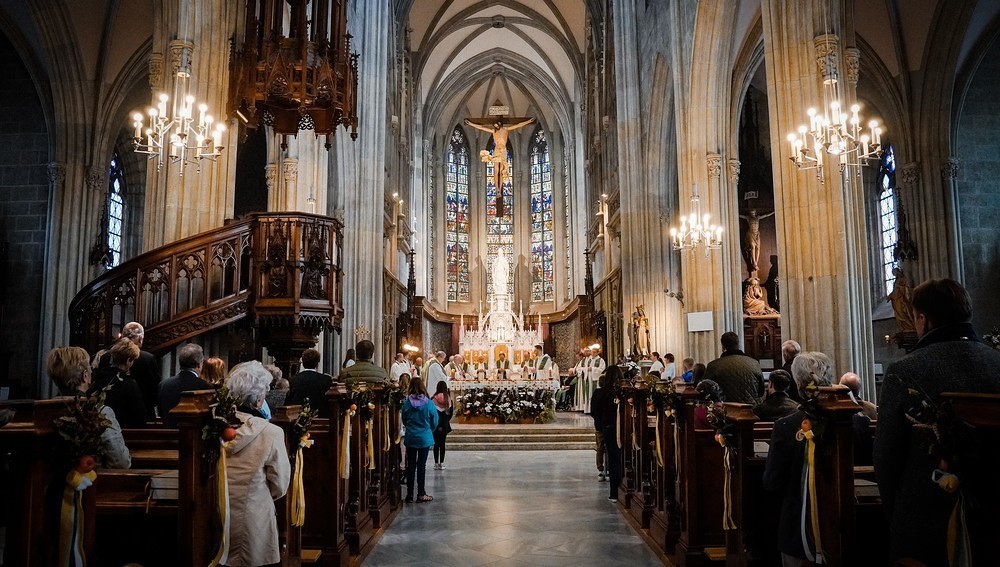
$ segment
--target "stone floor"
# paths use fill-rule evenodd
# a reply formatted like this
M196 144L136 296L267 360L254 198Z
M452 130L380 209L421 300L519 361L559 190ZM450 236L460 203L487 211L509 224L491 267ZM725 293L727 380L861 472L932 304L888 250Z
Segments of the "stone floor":
M603 566L612 565L647 566L662 565L656 556L625 520L615 505L608 501L608 484L597 480L593 451L501 452L468 451L448 454L446 470L433 470L433 460L429 458L426 487L434 502L419 504L406 504L378 542L364 563L364 567L379 566Z

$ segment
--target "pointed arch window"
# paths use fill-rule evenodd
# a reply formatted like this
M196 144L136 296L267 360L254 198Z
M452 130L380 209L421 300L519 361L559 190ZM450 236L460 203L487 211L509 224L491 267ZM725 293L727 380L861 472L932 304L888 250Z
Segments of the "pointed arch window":
M122 232L125 209L124 204L125 180L119 156L115 152L110 162L110 166L106 224L107 228L106 232L109 267L120 265L122 254Z
M469 268L469 244L470 234L469 211L469 180L468 176L469 158L468 143L462 130L456 126L449 142L447 160L446 193L447 301L470 301Z
M497 188L494 177L495 173L495 164L491 161L486 162L485 172L486 192L487 250L487 296L491 296L493 292L492 269L493 260L502 248L505 253L509 264L508 281L513 282L514 265L517 261L514 252L513 194L512 181L514 172L511 146L508 141L507 148L507 164L509 176L502 184L502 188ZM492 155L495 148L495 144L491 136L487 146L487 151Z
M532 301L552 301L554 297L554 244L553 193L550 157L544 129L538 128L532 138L530 158L531 166L530 184L532 225L531 232L532 293Z
M898 241L897 204L897 190L895 172L895 160L892 145L888 145L883 153L877 178L878 186L878 212L879 218L882 276L886 294L892 290L895 278L892 270L899 265L894 256L894 250Z

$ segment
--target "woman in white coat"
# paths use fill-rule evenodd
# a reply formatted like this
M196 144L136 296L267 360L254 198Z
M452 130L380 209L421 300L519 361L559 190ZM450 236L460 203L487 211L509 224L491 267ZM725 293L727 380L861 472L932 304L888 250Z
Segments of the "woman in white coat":
M234 365L226 382L227 387L237 400L237 416L244 423L236 430L236 436L226 447L228 488L230 511L230 550L221 563L229 567L254 567L279 563L281 559L274 500L285 495L290 479L290 466L282 430L264 419L260 411L273 376L257 360Z

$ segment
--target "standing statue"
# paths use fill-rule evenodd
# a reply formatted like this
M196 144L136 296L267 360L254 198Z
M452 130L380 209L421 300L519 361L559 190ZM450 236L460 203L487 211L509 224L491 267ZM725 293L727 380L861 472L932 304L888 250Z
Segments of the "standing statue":
M755 277L758 271L758 267L760 248L760 220L776 215L774 211L763 215L758 215L757 210L750 210L748 215L740 215L740 218L747 222L748 228L744 236L743 243L744 250L749 273L750 277Z
M887 296L887 300L891 302L897 323L900 333L915 332L914 317L912 303L912 288L908 279L899 267L895 267L892 272L895 277L893 289L891 293Z
M630 332L630 336L632 344L632 353L634 357L642 359L649 357L650 353L649 323L644 311L644 305L639 305L633 314Z
M508 126L503 124L502 119L498 118L493 124L492 128L479 125L469 119L464 120L465 125L493 135L494 147L492 157L486 149L479 153L483 162L494 162L494 179L496 190L496 208L498 217L503 215L503 206L502 189L504 180L509 179L510 173L507 163L507 148L509 132L523 127L535 122L534 117Z
M504 249L500 248L493 260L492 265L493 287L493 294L505 296L508 294L509 280L509 264Z

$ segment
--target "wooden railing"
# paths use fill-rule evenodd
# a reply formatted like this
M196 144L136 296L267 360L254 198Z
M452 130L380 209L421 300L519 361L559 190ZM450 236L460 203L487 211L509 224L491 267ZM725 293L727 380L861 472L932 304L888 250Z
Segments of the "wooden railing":
M108 344L128 321L138 321L146 327L144 348L157 354L195 336L250 316L260 326L298 326L317 333L324 328L338 329L343 315L340 261L342 246L342 224L334 218L302 213L256 213L243 220L160 247L129 260L92 281L77 294L70 306L71 341L93 353Z

